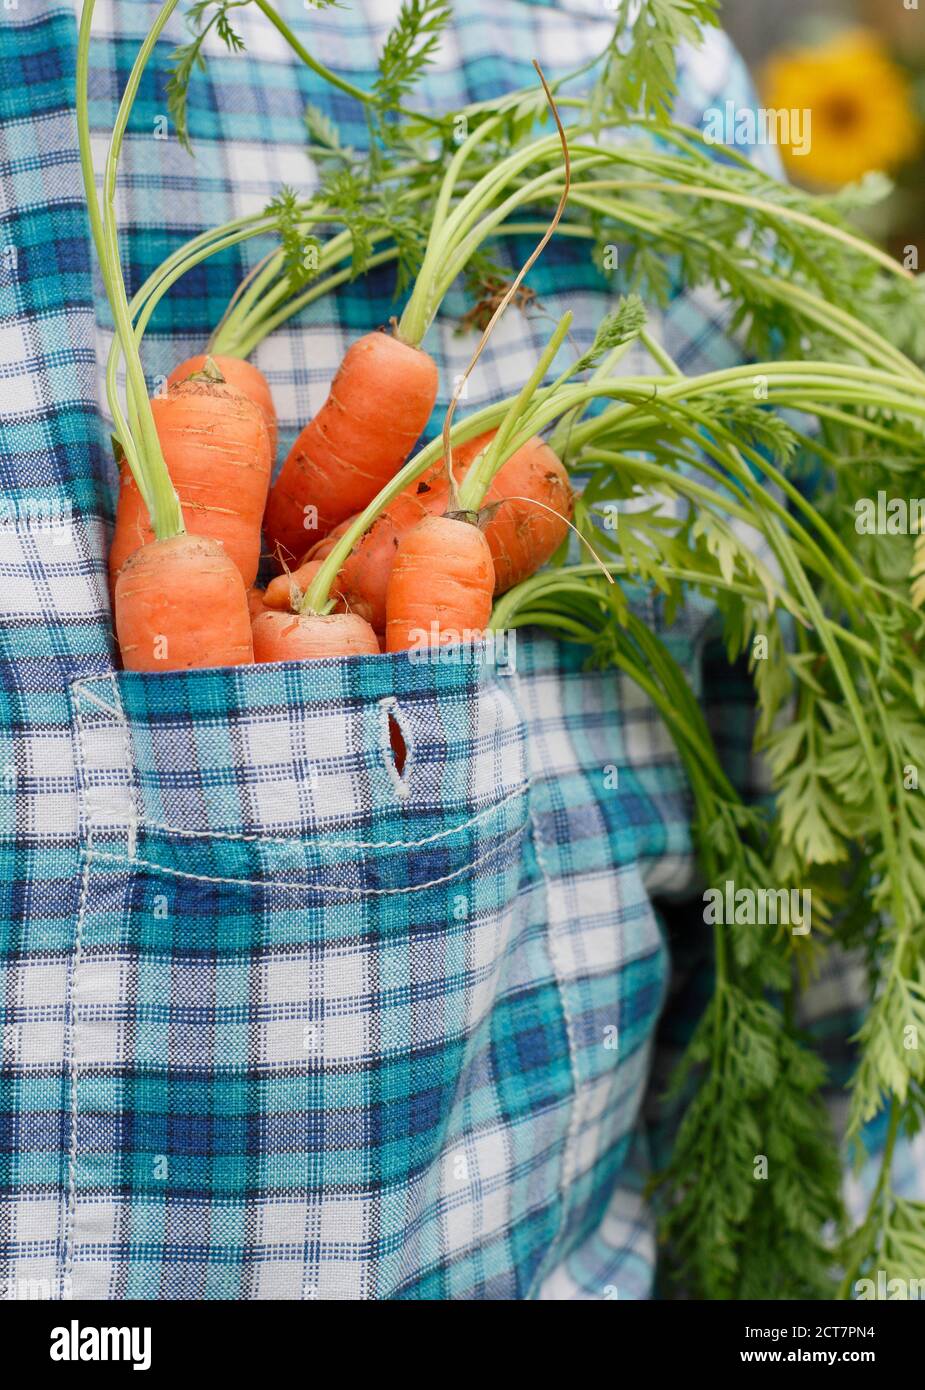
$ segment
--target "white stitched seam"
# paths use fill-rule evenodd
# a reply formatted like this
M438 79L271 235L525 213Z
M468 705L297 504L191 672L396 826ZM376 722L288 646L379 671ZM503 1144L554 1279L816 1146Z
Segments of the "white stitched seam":
M250 887L291 889L309 893L328 893L359 896L400 895L418 892L458 878L481 864L522 836L526 826L521 826L499 842L483 855L475 859L448 875L404 888L355 888L315 884L308 880L295 882L263 879L254 880L194 874L174 869L151 861L132 859L102 851L94 851L95 859L104 859L131 867L140 867L183 879Z
M68 1159L68 1191L64 1238L63 1273L62 1289L68 1289L73 1264L77 1198L76 1177L78 1138L78 1068L76 1046L76 997L77 975L81 963L83 935L89 891L90 866L93 855L91 837L86 850L75 936L74 957L71 974L68 1007L67 1050L69 1054L70 1094L69 1098L70 1128Z
M556 979L556 985L562 1011L568 1049L570 1074L573 1088L573 1102L566 1129L559 1186L562 1215L559 1227L544 1256L540 1260L526 1295L527 1302L535 1298L552 1264L550 1258L560 1247L566 1231L568 1215L568 1191L574 1159L574 1147L579 1125L579 1104L581 1089L577 1065L577 1044L575 1026L569 1010L565 987L566 975L557 939L558 934L552 922L551 899L552 877L547 866L542 836L535 811L532 805L529 809L532 838L538 866L543 878L547 910L546 915L547 938L551 963Z
M104 711L119 725L125 765L124 770L127 780L125 785L131 810L124 822L112 822L109 828L114 830L124 823L130 857L134 857L139 821L138 804L132 775L133 761L128 740L128 728L115 680L115 672L102 677L88 677L72 683L72 689L75 694L74 711L77 733L76 762L78 773L82 775L84 794L80 798L80 818L88 843L92 843L93 817L91 806L91 793L84 754L83 741L87 731L81 707L82 698ZM112 685L116 706L110 706L91 694L85 687L86 680L108 680Z
M450 828L416 840L376 841L336 840L325 837L325 846L333 848L376 849L391 849L414 848L448 838L474 825L510 802L523 797L529 790L532 782L525 782L501 799L492 803L465 821ZM323 829L304 830L302 836L293 835L289 837L208 830L195 830L143 820L140 828L192 838L214 839L287 845L298 843L309 833L323 835Z
M92 810L88 805L89 785L84 741L88 733L80 703L85 699L120 724L132 811L127 828L127 845L130 856L134 856L137 821L137 806L131 781L132 764L127 734L127 725L119 696L114 671L107 676L86 678L73 682L76 735L76 765L83 791L81 798L81 821L87 847L82 851L84 861L75 934L73 961L69 980L65 1056L70 1078L69 1109L70 1130L67 1166L67 1202L65 1218L62 1289L67 1289L71 1281L75 1254L77 1208L78 1110L79 1067L76 1042L78 974L82 963L83 939L88 906L91 865L94 855L94 826ZM86 681L97 682L109 678L117 706L110 706L86 688Z
M119 725L125 764L125 771L128 782L128 793L131 810L131 816L127 827L128 851L130 859L135 856L139 818L139 806L134 783L134 757L129 742L128 723L125 716L115 675L113 672L110 678L115 704L114 716Z
M115 690L115 672L107 672L98 677L85 677L72 683L72 687L77 694L106 713L116 718L120 718L120 710L112 707L91 692L86 688L86 682L91 681L95 683L102 681L109 680Z
M85 790L88 783L88 776L85 763L82 739L83 727L79 695L74 702L74 714L76 735L75 744L75 776L78 805L79 838L90 840L93 836L87 811ZM77 689L77 682L72 687L76 695Z

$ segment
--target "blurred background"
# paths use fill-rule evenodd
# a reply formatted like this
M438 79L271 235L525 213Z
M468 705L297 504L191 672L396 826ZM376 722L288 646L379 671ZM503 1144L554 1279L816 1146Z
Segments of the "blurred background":
M859 179L870 170L886 171L896 187L887 200L857 219L901 257L904 246L925 244L925 0L723 0L723 23L750 65L764 106L779 109L810 108L813 114L811 151L801 157L781 149L790 178L813 191L827 192Z

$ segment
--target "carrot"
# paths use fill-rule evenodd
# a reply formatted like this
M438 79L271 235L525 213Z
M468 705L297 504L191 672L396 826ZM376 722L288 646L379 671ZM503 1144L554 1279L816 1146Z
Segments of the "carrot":
M339 657L343 655L380 654L379 642L370 626L362 619L352 614L336 614L296 613L265 609L253 622L254 658L258 663Z
M483 631L490 618L494 585L494 569L488 542L478 527L468 522L444 516L428 516L399 541L387 593L386 651L391 651L472 640Z
M186 380L195 373L202 373L210 360L215 364L227 384L241 392L257 406L264 418L270 443L271 464L275 459L278 441L278 420L269 385L265 376L256 366L246 360L232 356L200 354L186 360L175 367L168 377L168 386L177 385Z
M261 612L264 611L265 603L265 595L266 591L257 587L252 587L247 590L248 605L250 616L252 620Z
M495 595L501 594L528 578L549 561L566 537L573 509L574 496L565 468L548 444L535 435L501 466L485 496L485 506L501 503L485 525L485 533L492 555L495 573Z
M486 505L504 501L483 525L495 567L495 594L501 594L530 576L548 561L565 537L574 499L566 471L552 449L536 436L504 462L485 496ZM450 487L442 460L385 508L342 565L334 585L341 606L364 617L379 634L385 632L387 588L399 540L427 515L437 515L446 510ZM485 449L494 436L494 430L454 448L454 473L459 480L464 476L472 460ZM350 523L345 523L306 554L305 561L324 560L338 534ZM293 573L292 581L304 592L317 571L305 563ZM288 586L275 579L267 590L276 593L275 584L284 603L288 601ZM545 504L537 507L531 499Z
M187 380L170 387L165 396L152 398L150 405L167 470L178 495L189 532L220 541L241 572L245 585L250 586L256 577L260 553L260 523L269 483L271 464L269 441L261 411L237 389L219 381ZM112 583L130 554L153 539L154 534L143 499L128 468L122 467L115 531L108 561Z
M296 560L304 551L307 538L321 539L344 519L365 507L405 461L428 420L437 396L438 368L428 354L388 333L365 334L348 349L323 407L297 438L270 493L264 526L270 545Z
M274 578L268 585L264 593L262 601L264 608L285 612L292 611L292 593L294 587L304 594L321 566L322 560L318 558L305 562L294 571Z
M238 569L218 542L199 536L180 534L168 539L155 541L138 550L127 559L115 583L116 630L124 665L130 671L168 671L202 667L250 664L254 659L246 592Z

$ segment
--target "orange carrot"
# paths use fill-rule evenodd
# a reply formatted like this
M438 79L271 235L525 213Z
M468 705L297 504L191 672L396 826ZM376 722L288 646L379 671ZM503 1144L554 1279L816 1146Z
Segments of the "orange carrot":
M247 592L248 603L250 616L252 620L261 612L264 611L265 603L265 590L255 587L251 587Z
M483 526L495 566L495 594L504 593L545 565L564 539L574 500L566 471L549 445L536 436L510 457L496 475L485 498L486 506L504 500ZM334 586L339 605L367 619L378 633L384 632L386 620L386 592L399 540L426 516L445 512L450 489L442 460L385 508L341 567ZM494 435L494 430L454 449L454 476L461 481L474 457L487 447ZM322 560L332 547L336 532L307 552L306 561ZM292 576L297 586L304 592L317 570L303 564ZM346 530L349 521L336 530ZM545 506L533 505L534 498Z
M278 420L269 385L264 375L256 366L244 359L222 355L210 355L212 360L227 384L239 390L258 407L264 418L270 442L271 463L275 459L278 441ZM168 377L168 386L176 385L186 380L192 375L203 371L211 358L208 354L200 354L186 360L175 367Z
M380 653L379 641L369 625L354 614L304 614L268 609L253 621L254 658L258 663L323 658Z
M294 571L274 578L268 585L262 600L264 608L285 612L292 611L292 595L294 587L304 595L321 566L321 558L307 561Z
M470 641L483 631L491 615L494 580L494 569L488 542L476 525L445 516L429 516L404 535L398 545L387 593L386 650L391 652L416 647Z
M152 398L150 404L166 466L181 503L186 527L191 534L206 536L222 543L248 586L254 583L260 556L260 524L270 479L271 459L266 427L259 409L238 390L221 382L188 380L169 388L165 396ZM113 542L108 560L112 583L130 554L153 540L154 533L142 497L128 469L123 466Z
M311 538L320 539L342 521L366 506L406 459L427 422L436 398L439 372L429 355L387 333L370 333L349 347L323 407L297 438L270 493L264 527L272 550L279 548L288 559L297 561Z
M253 663L254 658L247 595L239 570L218 542L199 536L182 534L144 546L127 559L115 582L115 608L116 630L125 669L152 672Z

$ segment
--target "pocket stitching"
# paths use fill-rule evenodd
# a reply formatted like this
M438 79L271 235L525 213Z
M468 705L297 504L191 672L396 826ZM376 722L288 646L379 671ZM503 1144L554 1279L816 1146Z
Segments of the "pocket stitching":
M343 896L396 896L419 892L454 880L477 868L501 850L523 837L527 827L526 822L478 857L451 873L429 881L403 888L355 888L313 883L308 879L296 882L261 879L236 878L195 874L171 868L158 863L137 858L130 858L98 850L92 851L92 857L161 873L181 879L246 887L289 889L307 893L331 893Z
M492 802L467 820L450 828L416 840L379 841L340 840L325 838L326 845L336 848L353 849L391 849L416 848L460 833L509 803L526 795L532 786L532 781L527 781L499 800ZM302 842L307 832L290 836L280 836L211 830L195 830L141 819L140 824L144 829L193 838L289 845Z
M138 770L129 741L129 725L118 689L116 671L81 677L72 682L78 746L81 752L85 731L79 703L83 698L110 716L119 727L124 751L127 788L133 812L126 828L129 842L129 859L136 863L135 846L137 830L141 829L186 837L227 841L288 845L303 841L308 829L289 836L222 831L213 829L196 830L148 820L140 813L135 776ZM405 800L411 790L406 777L413 754L413 740L404 723L398 720L399 707L395 697L389 696L379 701L383 738L383 759L398 796ZM489 804L466 820L450 828L416 840L374 841L326 839L328 844L335 849L412 849L454 836L477 824L480 820L529 792L533 779L529 778L502 798ZM387 721L390 713L397 719L408 748L408 759L404 772L400 775L386 751L391 752ZM113 689L114 704L110 706L91 693L85 686L107 680ZM93 841L92 819L87 817L85 840L89 846ZM249 882L235 879L228 882Z

